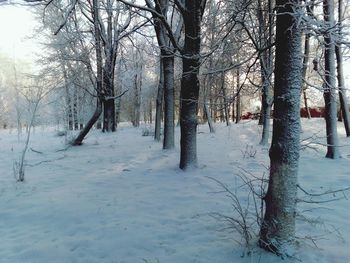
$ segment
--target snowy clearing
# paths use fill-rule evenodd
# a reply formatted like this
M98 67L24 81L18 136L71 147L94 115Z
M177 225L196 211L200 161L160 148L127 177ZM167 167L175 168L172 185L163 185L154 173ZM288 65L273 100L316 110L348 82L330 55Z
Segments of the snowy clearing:
M66 148L66 137L58 137L54 128L35 128L30 145L24 183L15 183L12 167L23 146L24 134L18 142L17 130L0 130L0 219L0 235L2 239L0 247L0 262L61 262L190 263L262 262L269 263L290 261L278 258L256 248L250 256L241 257L244 248L238 243L242 241L238 233L227 228L227 224L210 215L218 212L232 217L232 207L229 199L212 177L226 185L240 197L243 205L247 193L238 191L240 182L238 175L245 171L256 176L266 175L269 163L267 147L258 146L261 129L254 120L229 127L217 123L216 134L210 134L206 125L199 126L198 143L199 169L185 173L178 169L179 155L179 139L177 135L175 151L162 151L161 143L154 142L152 137L142 137L142 128L133 128L123 125L114 134L103 134L99 131L90 132L83 146ZM348 221L350 213L350 202L347 198L348 191L318 198L319 204L298 203L298 208L308 220L298 220L297 224L300 247L295 257L305 262L337 263L350 261L350 225ZM342 158L337 160L325 159L325 146L312 143L313 149L307 148L301 151L299 183L306 191L317 193L350 187L350 139L345 138L342 126L339 122ZM302 143L325 142L324 121L320 119L303 120L303 139L310 138ZM307 198L300 191L299 198ZM339 197L338 201L324 202ZM312 239L318 247L314 247Z

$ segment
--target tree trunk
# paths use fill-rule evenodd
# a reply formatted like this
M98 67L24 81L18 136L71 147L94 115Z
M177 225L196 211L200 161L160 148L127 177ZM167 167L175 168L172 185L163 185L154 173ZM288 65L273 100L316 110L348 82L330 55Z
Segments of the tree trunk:
M307 88L306 80L308 64L309 64L310 44L310 39L311 35L310 33L306 33L304 43L304 53L303 64L302 73L303 83L302 90L304 102L305 110L306 110L308 119L311 119L310 108L309 110L307 94L306 92ZM312 0L310 4L306 6L308 16L312 17L314 6L314 0Z
M140 123L140 117L141 111L140 113L141 101L140 93L141 91L141 75L137 74L135 74L134 79L134 100L133 119L133 126L135 127L139 127Z
M115 132L116 130L115 113L115 102L114 98L113 98L115 94L114 87L114 64L112 61L113 59L111 54L110 53L106 59L105 64L106 64L103 71L103 83L104 99L102 100L103 106L103 132Z
M262 109L264 109L263 102L263 98L261 95L261 107L259 116L258 125L263 125L264 121L264 113L263 115L264 110Z
M240 86L240 70L241 69L237 68L236 75L236 82L237 80L236 87L237 91L236 100L236 120L235 122L236 124L240 122L241 118L241 103Z
M262 80L264 81L263 91L262 110L262 122L263 128L262 135L260 143L260 145L267 145L269 140L270 132L270 121L271 111L270 94L269 96L270 90L270 85L266 80Z
M215 129L213 124L213 120L212 119L210 110L208 108L208 98L207 100L208 89L210 89L210 86L207 86L208 87L204 87L203 98L203 107L204 117L207 122L209 127L210 133L215 133ZM207 84L208 83L210 85L210 75L209 75Z
M84 128L79 134L76 139L72 143L72 145L81 145L83 140L90 130L94 124L99 118L101 114L102 110L101 99L100 101L101 96L102 86L102 57L101 42L101 38L99 26L99 0L93 0L93 13L94 27L95 39L96 61L96 88L97 96L96 109L93 115Z
M310 43L310 35L308 32L305 36L304 50L303 67L302 71L303 77L303 83L302 90L304 102L305 110L306 110L308 119L312 119L311 118L310 110L308 106L308 102L306 90L307 90L307 85L305 81L306 80L306 76L309 60L310 47L309 41Z
M180 115L181 137L181 143L180 168L184 170L188 168L192 168L197 166L197 145L196 141L197 125L197 113L199 90L198 69L200 65L199 59L195 58L187 58L187 56L183 58L183 73L181 87L181 110ZM190 53L188 56L191 57Z
M149 101L149 123L152 124L153 122L153 105L152 101L153 99L152 97Z
M74 126L74 130L78 130L79 128L78 111L78 91L76 86L74 86L74 90L73 103L73 114Z
M263 12L264 8L260 0L259 3L259 11L258 15L259 19L259 24L260 44L261 48L270 47L260 55L261 74L262 88L262 110L261 119L263 127L262 136L260 143L260 145L267 145L269 140L270 132L270 121L272 101L271 94L271 79L273 71L273 58L272 51L273 25L273 7L272 0L267 1L267 8L268 12L267 17L269 18L264 18ZM266 20L268 20L268 25L266 25Z
M102 112L102 106L101 102L99 98L97 98L96 103L96 108L94 114L85 126L81 131L77 137L72 143L72 145L76 146L77 145L82 145L83 140L95 123L99 118Z
M233 91L233 96L232 103L231 107L232 107L231 113L232 117L232 122L236 121L235 120L235 114L236 100L235 96L234 89L232 89Z
M162 57L164 70L164 128L164 132L163 149L174 149L174 133L175 129L174 122L175 111L174 92L174 58L173 54L164 54L164 57Z
M204 102L204 113L207 118L208 123L209 127L210 133L215 133L215 130L212 119L211 118L207 103Z
M122 94L123 92L123 88L121 82L121 69L122 63L120 59L118 61L117 73L116 88L116 93ZM115 101L115 123L116 129L120 121L121 103L122 96Z
M185 30L185 36L183 54L182 60L183 64L183 72L181 82L181 91L180 95L181 99L181 108L180 117L181 135L180 144L181 148L180 159L180 168L184 170L198 166L197 165L197 142L196 138L197 134L197 114L199 91L200 86L198 78L200 63L201 25L201 21L204 10L204 6L205 1L197 0L186 0L185 3L186 12L183 13Z
M345 87L343 69L343 58L341 45L342 44L338 43L335 48L337 65L337 74L339 93L339 98L341 109L341 116L342 116L345 129L347 138L348 137L350 137L350 116L349 111L348 100L346 95L346 91ZM338 3L338 24L339 28L338 33L340 38L342 35L342 31L343 9L343 0L339 0Z
M114 99L107 99L103 100L103 132L114 132L116 131L115 116L115 103Z
M273 133L272 142L270 150L270 175L267 193L264 199L266 205L264 219L261 227L259 245L266 250L279 254L286 253L285 249L288 244L294 240L295 230L296 203L297 189L297 181L300 141L300 92L302 83L301 68L302 64L301 47L301 30L298 26L297 20L302 4L300 0L282 0L277 2L276 41L275 72L274 97L274 112Z
M340 157L338 137L337 128L337 110L336 93L335 86L336 88L335 70L336 72L335 63L335 45L334 40L330 31L327 31L324 36L325 44L325 78L324 89L325 111L326 126L327 138L327 152L326 157L328 158L335 159ZM334 0L324 0L323 5L324 17L326 24L330 27L334 27Z
M164 84L164 80L163 65L162 58L160 58L159 82L158 87L156 103L156 110L155 129L155 135L154 139L158 141L160 141L161 137L161 124L162 120L163 102L163 96Z
M67 118L68 127L68 130L73 130L73 113L72 109L71 100L69 89L68 76L67 71L65 65L62 65L62 69L64 78L65 88L65 94L66 100L65 99L66 104ZM66 128L66 125L65 126Z
M223 108L224 110L224 115L227 127L228 126L230 126L229 115L228 105L226 93L225 80L225 75L224 71L221 75L221 85L222 93L224 104Z

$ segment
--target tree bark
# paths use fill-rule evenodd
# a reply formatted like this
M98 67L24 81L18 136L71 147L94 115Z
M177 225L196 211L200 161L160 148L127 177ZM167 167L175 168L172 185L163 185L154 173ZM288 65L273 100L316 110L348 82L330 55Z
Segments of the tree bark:
M116 132L115 109L115 101L113 97L115 96L114 85L115 59L112 53L111 47L108 47L107 54L105 61L105 65L103 69L103 91L104 99L102 100L103 106L103 132Z
M78 111L78 90L76 86L74 86L74 90L73 103L73 114L74 126L74 130L78 130L79 128Z
M183 68L181 83L181 90L180 94L181 100L180 125L181 135L180 144L181 148L180 159L180 169L185 170L189 168L193 168L197 166L197 114L199 91L200 86L198 78L200 63L201 26L201 21L204 10L205 1L197 0L185 0L185 6L186 10L183 14L185 30L185 36L183 52L182 56Z
M175 109L174 96L175 98L174 89L174 54L164 54L163 60L164 84L164 116L165 114L164 123L164 132L163 149L174 149L174 136L175 128L174 123Z
M153 15L154 28L155 28L157 39L158 44L160 48L161 58L161 63L163 67L163 88L162 92L164 95L164 130L163 145L163 149L173 149L175 145L174 141L175 131L175 127L174 123L175 117L175 105L174 72L174 60L175 50L169 38L168 33L164 25L157 16ZM169 6L169 0L160 0L159 2L155 1L155 10L166 17L168 12ZM170 25L172 22L170 20ZM150 4L147 5L150 7Z
M346 132L346 136L350 138L350 118L349 109L344 80L343 65L343 58L341 45L342 44L338 43L335 48L337 65L337 74L339 93L339 98L341 110L341 115L343 119L344 127ZM343 36L342 35L342 31L343 9L343 0L338 0L338 28L339 26L338 33L339 37Z
M164 76L163 69L163 65L162 58L160 58L159 80L158 87L156 103L156 108L155 127L155 135L154 139L157 141L160 141L161 137L161 126L162 118L163 104Z
M259 122L263 127L262 135L260 145L266 145L268 142L270 134L270 120L272 99L271 96L271 78L273 70L273 66L272 47L271 47L273 35L273 7L272 0L270 0L264 5L261 0L258 1L259 7L258 13L259 29L259 40L260 48L264 48L269 47L266 51L262 52L260 56L261 77L262 89L262 101L261 118L259 118ZM267 14L264 16L264 10L267 10Z
M134 103L133 116L133 120L132 120L134 128L135 127L139 127L140 123L140 114L141 100L140 96L141 86L140 78L142 77L137 74L135 74L134 77Z
M304 102L305 110L306 110L308 119L311 119L310 108L309 110L307 95L306 91L307 89L307 85L305 81L306 79L306 75L309 61L310 45L310 35L308 32L305 36L304 47L303 70L302 68L303 79L303 83L302 90Z
M340 157L338 137L337 128L337 110L336 91L335 89L336 85L335 70L336 72L335 63L335 44L332 34L329 30L324 34L325 48L325 78L324 89L325 111L326 126L327 140L327 152L326 157L328 158L335 159ZM334 0L324 0L323 3L324 19L327 26L331 27L335 27L334 12Z
M115 114L115 103L114 99L104 99L103 102L103 132L115 132L116 130L116 124L115 119L116 121Z
M222 93L224 104L224 115L227 127L228 126L230 126L229 115L229 108L228 110L229 105L227 99L226 93L225 80L225 74L224 71L221 75L221 85Z
M210 75L209 75L206 82L204 79L203 101L203 120L208 123L210 133L215 133L215 129L213 123L212 116L211 118L211 113L208 106L208 98L208 88L210 91L210 85L211 79Z
M241 118L241 103L240 86L240 70L241 69L237 68L236 75L236 82L237 80L236 87L237 92L236 99L236 119L235 123L238 124L240 122Z
M303 83L302 90L304 102L305 110L306 110L308 119L311 119L310 108L309 110L307 94L306 92L307 88L306 80L308 64L309 64L310 44L310 39L311 35L308 31L305 36L304 45L304 51L303 64L302 73ZM312 0L306 7L308 16L311 17L313 13L314 5L314 0Z
M65 87L66 105L67 116L68 126L68 130L73 130L73 115L72 106L69 87L67 70L66 69L65 65L62 65L63 74L64 78Z
M275 83L274 86L274 112L273 133L272 142L270 150L270 174L268 188L266 195L264 199L266 207L263 222L261 227L259 244L263 248L269 251L279 254L287 253L284 248L294 241L295 229L296 203L297 189L297 181L300 141L300 93L302 82L301 30L296 20L302 4L300 0L281 0L276 3L277 12L276 29Z
M99 98L97 98L96 103L96 107L95 111L93 115L85 126L81 131L77 137L72 143L73 146L80 145L82 145L82 143L85 137L88 133L99 118L102 112L102 106L101 102Z

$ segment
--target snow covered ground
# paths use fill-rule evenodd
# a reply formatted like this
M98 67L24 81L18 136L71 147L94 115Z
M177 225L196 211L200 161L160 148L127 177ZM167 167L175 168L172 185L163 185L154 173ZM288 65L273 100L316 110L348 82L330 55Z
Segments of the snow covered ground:
M230 229L228 224L212 215L218 213L235 217L230 200L213 178L223 183L239 197L243 206L247 205L248 192L241 189L242 182L237 175L255 176L260 177L267 173L268 160L268 148L258 145L261 129L254 120L227 127L218 123L215 134L210 134L206 126L199 126L198 145L199 169L185 173L178 169L179 155L178 136L175 151L162 151L161 144L154 142L152 137L141 137L142 130L122 125L117 133L105 134L95 131L89 134L83 146L66 148L66 138L57 136L57 130L46 128L35 128L27 158L26 179L25 183L16 183L13 174L13 163L23 146L24 136L18 140L16 131L0 130L0 262L58 262L171 263L288 262L293 259L282 260L254 247L252 254L241 257L244 249L241 238L237 231ZM312 204L302 202L298 204L299 211L303 211L297 224L299 248L295 258L304 262L337 263L350 262L350 226L349 222L350 210L349 191L313 198L320 203ZM324 159L325 147L314 142L325 142L324 133L325 127L322 119L303 120L303 145L312 146L301 150L300 171L300 186L309 192L317 193L350 187L350 140L344 137L343 129L339 123L342 158L338 160ZM300 199L310 201L310 197L300 192ZM331 199L341 199L333 202L326 202Z

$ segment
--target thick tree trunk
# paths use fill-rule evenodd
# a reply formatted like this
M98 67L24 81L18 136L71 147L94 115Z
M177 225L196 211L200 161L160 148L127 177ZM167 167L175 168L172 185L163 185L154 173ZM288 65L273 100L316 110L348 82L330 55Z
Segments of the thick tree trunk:
M183 71L181 83L181 109L180 116L181 136L180 143L181 147L180 160L180 168L184 170L198 166L197 165L197 114L199 91L200 86L198 78L200 63L201 26L201 21L204 10L204 5L205 1L197 0L185 0L185 7L187 11L183 13L185 30L185 40L182 59L183 63Z
M164 132L163 149L174 149L174 134L175 128L174 124L175 108L175 104L174 97L175 97L174 90L174 58L173 54L164 54L163 60L164 82Z
M340 157L338 137L337 128L337 113L336 88L335 65L335 45L334 40L330 31L327 31L324 36L325 44L325 78L324 89L325 111L326 126L327 138L327 152L326 157L328 158L335 159ZM324 0L323 5L324 14L324 18L326 23L329 27L334 27L334 0Z
M103 132L115 132L116 130L115 113L115 102L114 97L115 93L114 88L114 65L112 55L110 53L106 59L103 74L103 82L104 98L102 102L103 104Z
M161 137L161 124L162 120L163 102L163 96L164 84L164 80L163 65L162 58L160 58L160 64L159 79L157 95L156 104L156 110L155 129L155 136L154 138L156 141L160 141Z
M199 90L198 70L200 63L198 58L187 58L187 56L183 58L183 73L181 87L181 111L180 115L181 137L181 143L180 168L185 170L188 168L192 168L197 166L197 144L196 140L197 126L197 113ZM194 56L189 54L188 57Z
M106 99L104 100L103 101L103 132L115 132L116 130L116 126L115 119L116 121L115 114L115 103L114 99Z
M350 137L350 118L349 109L344 80L343 65L343 58L341 45L342 44L338 43L335 48L337 65L337 74L339 93L339 98L341 109L341 116L342 116L347 137ZM338 3L338 24L339 28L338 33L340 38L342 35L342 31L343 9L343 0L339 0Z
M274 112L273 133L272 142L270 150L270 172L269 183L267 193L264 199L266 205L265 209L265 213L260 233L260 246L269 251L276 253L286 253L285 248L288 244L294 240L295 228L297 181L300 141L300 92L302 83L301 68L302 63L301 48L301 30L298 26L297 19L302 4L300 0L282 0L276 2L277 10L276 36L275 78L274 91Z

